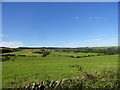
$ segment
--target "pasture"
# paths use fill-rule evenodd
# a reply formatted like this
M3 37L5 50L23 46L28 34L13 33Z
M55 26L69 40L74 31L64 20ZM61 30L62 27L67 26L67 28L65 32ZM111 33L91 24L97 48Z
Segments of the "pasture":
M118 55L108 55L96 56L80 58L76 58L66 57L69 55L78 56L78 55L82 56L87 55L98 55L95 53L74 53L70 52L70 53L61 52L57 52L53 51L46 57L41 57L41 55L40 54L32 53L31 54L32 50L26 50L22 51L14 52L10 53L13 54L13 53L17 55L21 54L30 55L36 55L36 57L22 57L18 56L15 58L16 57L11 57L11 59L2 63L2 79L3 88L18 87L21 85L27 84L28 83L39 82L43 80L56 80L66 78L70 78L79 76L80 72L82 72L78 69L81 68L85 71L92 73L97 72L95 71L101 72L104 70L113 69L117 69L118 67ZM75 67L75 66L79 66L80 67ZM14 60L14 61L11 60L15 59Z

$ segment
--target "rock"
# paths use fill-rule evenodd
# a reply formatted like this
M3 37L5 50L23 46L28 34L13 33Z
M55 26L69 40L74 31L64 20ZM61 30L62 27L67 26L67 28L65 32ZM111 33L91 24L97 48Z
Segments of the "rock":
M33 83L33 85L34 87L36 83Z
M40 90L44 90L45 86L43 85L41 85L40 88Z

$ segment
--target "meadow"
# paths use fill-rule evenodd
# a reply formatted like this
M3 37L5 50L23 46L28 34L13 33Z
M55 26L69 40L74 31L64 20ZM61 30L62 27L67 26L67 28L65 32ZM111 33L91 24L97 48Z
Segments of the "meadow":
M98 53L84 53L78 52L80 53L68 52L56 52L55 50L51 50L51 53L45 57L41 57L42 54L34 53L31 52L36 51L40 51L38 50L21 50L21 51L6 53L3 54L14 54L17 56L11 56L10 60L3 62L2 63L2 82L3 88L17 88L23 85L25 85L29 83L40 82L46 80L50 80L48 81L54 80L58 80L66 78L71 78L78 77L83 70L92 74L96 72L101 72L107 70L117 70L118 66L118 55L103 55L97 56ZM78 58L68 57L71 56L71 55L75 57L78 56L90 56L88 57ZM23 55L27 55L27 57L23 57L19 56L20 54Z

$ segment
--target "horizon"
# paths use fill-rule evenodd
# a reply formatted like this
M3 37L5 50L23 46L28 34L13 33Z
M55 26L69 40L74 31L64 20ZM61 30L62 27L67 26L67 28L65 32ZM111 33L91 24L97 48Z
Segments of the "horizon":
M29 48L27 49L31 48L35 49L33 48L96 48L94 47L60 47L54 46L56 47L52 46L54 47L40 47L42 46L38 47L33 47L35 46L31 47L27 46L29 47L26 47L22 46L24 47L8 47L0 46L0 48ZM120 47L118 46L100 46L97 48L102 47Z
M118 2L78 2L80 3L72 2L37 2L38 3L32 2L3 2L2 6L3 22L3 33L1 33L0 37L2 37L2 41L0 46L4 47L10 47L14 48L21 47L70 47L74 48L81 47L101 47L114 46L118 46Z

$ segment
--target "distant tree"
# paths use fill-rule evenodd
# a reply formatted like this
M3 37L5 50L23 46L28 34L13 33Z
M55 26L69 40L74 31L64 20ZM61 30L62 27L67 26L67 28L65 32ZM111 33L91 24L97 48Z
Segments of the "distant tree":
M43 52L42 58L43 57L45 57L50 54L50 51L47 51Z

